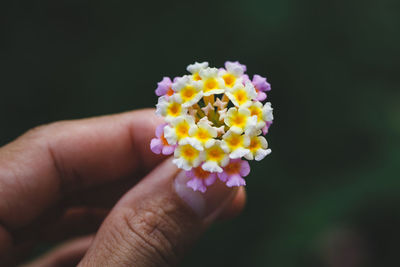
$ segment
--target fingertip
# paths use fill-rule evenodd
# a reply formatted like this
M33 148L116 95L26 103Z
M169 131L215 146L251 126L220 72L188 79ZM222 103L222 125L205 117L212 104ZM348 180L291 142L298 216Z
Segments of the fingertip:
M220 221L224 221L232 219L238 216L243 210L245 206L246 202L246 191L244 187L239 187L239 188L236 194L232 200L224 209L218 217L217 220Z

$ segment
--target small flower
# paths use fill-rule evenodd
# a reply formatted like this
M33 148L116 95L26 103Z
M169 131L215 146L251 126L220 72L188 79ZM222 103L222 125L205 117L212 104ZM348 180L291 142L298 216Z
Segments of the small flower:
M270 122L272 125L273 118L274 120L273 115L273 107L272 109L271 104L272 103L268 102L264 105L262 112L263 116L263 120L267 122Z
M186 109L182 107L180 97L175 94L167 98L164 96L160 97L159 100L158 104L156 106L156 113L157 115L165 117L165 120L168 122L175 118L179 116L184 115L188 112L187 111Z
M214 106L218 108L218 110L222 110L227 106L228 102L221 101L220 98L216 98L218 99L214 102Z
M162 81L158 82L157 86L158 85L156 90L155 91L155 92L157 96L162 96L166 95L167 96L171 96L174 92L171 87L172 86L172 82L170 78L168 77L164 77Z
M271 153L271 149L268 149L268 145L267 141L264 137L255 135L250 138L250 144L248 148L250 151L245 157L246 159L251 160L256 159L254 160L259 161L261 160L266 156Z
M228 97L236 107L247 107L251 105L252 101L253 98L254 100L257 96L257 94L253 85L249 82L244 86L243 84L237 84L231 89L226 92L226 94Z
M164 130L165 139L167 140L169 144L176 144L181 140L189 136L189 130L195 123L192 117L187 115L183 116L180 116L176 118L173 119L170 123L170 125L167 125Z
M212 185L215 181L217 177L218 176L214 173L213 173L203 170L202 166L198 166L200 167L193 168L189 171L186 172L186 176L191 179L187 182L187 186L191 188L195 191L199 191L203 193L206 191L208 186Z
M267 122L272 122L273 118L272 113L272 109L269 102L263 106L261 102L255 101L247 108L251 111L251 116L257 116L257 121L256 128L257 130L261 129L265 127Z
M193 79L196 81L202 80L199 74L199 73L202 69L206 69L208 66L208 62L204 62L200 63L196 62L195 63L187 66L187 71L191 73L193 75Z
M257 94L257 100L261 101L265 100L267 96L265 92L271 90L271 86L270 85L267 81L266 78L259 75L254 75L253 78L252 83L254 86L256 90Z
M229 127L231 131L240 134L247 131L248 135L256 130L257 116L252 116L251 118L251 113L249 109L240 107L239 109L233 107L228 110L228 111L224 120L225 124Z
M175 149L173 162L177 167L182 169L188 171L192 169L192 167L198 167L201 163L203 160L203 151L198 149L194 147L188 142L188 138L183 138L185 139L182 139L178 147Z
M207 69L202 69L199 74L202 79L203 85L203 92L204 96L209 96L215 94L220 94L224 93L225 89L225 84L224 80L220 77L218 75L218 69L214 68L205 68Z
M248 162L244 160L238 159L231 159L228 165L224 168L222 173L218 173L218 177L222 182L226 182L226 185L229 187L238 186L242 186L246 185L246 181L242 178L245 177L250 173L250 167Z
M210 147L206 148L204 152L205 163L202 166L203 170L211 172L217 172L219 173L223 171L222 167L226 166L229 162L229 158L226 152L221 147L221 142L220 140L216 140L214 144Z
M183 107L189 107L196 103L201 99L203 95L201 82L195 81L194 81L188 76L184 76L178 79L172 84L172 88L177 94L180 98Z
M208 105L202 108L201 108L206 115L208 115L210 111L214 111L214 107L210 104L212 103L208 103Z
M165 127L169 124L160 124L156 129L155 133L156 137L151 140L150 147L152 151L156 154L170 155L170 154L174 153L175 147L175 146L169 144L164 136L164 131Z
M224 79L225 85L226 87L230 88L234 87L237 83L242 83L242 77L246 69L247 68L243 65L242 65L237 62L229 62L229 61L225 63L225 68L227 69L220 69L219 75Z
M215 128L210 126L207 122L203 121L200 121L196 124L192 125L190 129L189 128L189 133L190 139L196 139L197 142L193 142L192 144L196 146L196 144L200 143L203 147L208 147L212 146L215 142L216 140L213 138L217 137L217 132Z
M246 135L242 135L235 133L230 130L227 131L222 137L221 147L224 151L228 151L230 153L229 156L232 159L240 158L244 156L250 152L247 148L250 144L250 138Z
M244 74L245 71L246 73L247 67L245 65L241 64L237 61L233 62L229 61L226 61L225 64L225 68L230 72L235 73L235 75L240 76Z

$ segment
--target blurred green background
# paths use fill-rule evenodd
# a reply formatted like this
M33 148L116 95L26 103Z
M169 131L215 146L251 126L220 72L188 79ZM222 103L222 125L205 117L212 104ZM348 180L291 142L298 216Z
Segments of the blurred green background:
M195 61L209 61L212 66L220 67L227 60L237 60L247 65L249 74L264 74L272 84L272 91L268 96L274 107L275 121L267 138L274 153L260 163L254 165L248 180L248 204L242 216L233 221L216 225L200 241L186 257L183 266L293 266L307 267L320 266L342 267L365 266L393 266L398 264L400 213L400 2L395 0L355 1L282 0L276 1L249 0L245 1L70 1L6 1L0 10L2 40L0 45L1 87L0 124L0 145L4 145L31 127L58 120L80 118L154 106L157 99L153 91L163 76L182 76L187 65Z

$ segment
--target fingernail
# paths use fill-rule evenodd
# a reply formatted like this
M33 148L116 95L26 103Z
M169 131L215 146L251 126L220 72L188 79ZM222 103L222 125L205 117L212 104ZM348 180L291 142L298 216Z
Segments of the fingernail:
M185 171L181 171L176 177L174 183L174 187L177 194L198 216L204 220L211 220L215 218L222 210L233 198L237 191L237 188L230 188L218 180L212 185L208 187L206 192L202 193L194 190L186 185L189 180L185 173Z

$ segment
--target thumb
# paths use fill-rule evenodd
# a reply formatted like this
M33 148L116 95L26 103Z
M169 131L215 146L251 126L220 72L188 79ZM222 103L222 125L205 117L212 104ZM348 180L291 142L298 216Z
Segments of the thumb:
M232 200L238 189L229 188L218 181L203 194L192 190L186 186L188 179L183 171L178 171L170 159L163 163L149 174L120 200L106 219L98 232L94 241L79 266L135 266L139 267L162 266L175 266L185 251L201 234Z

